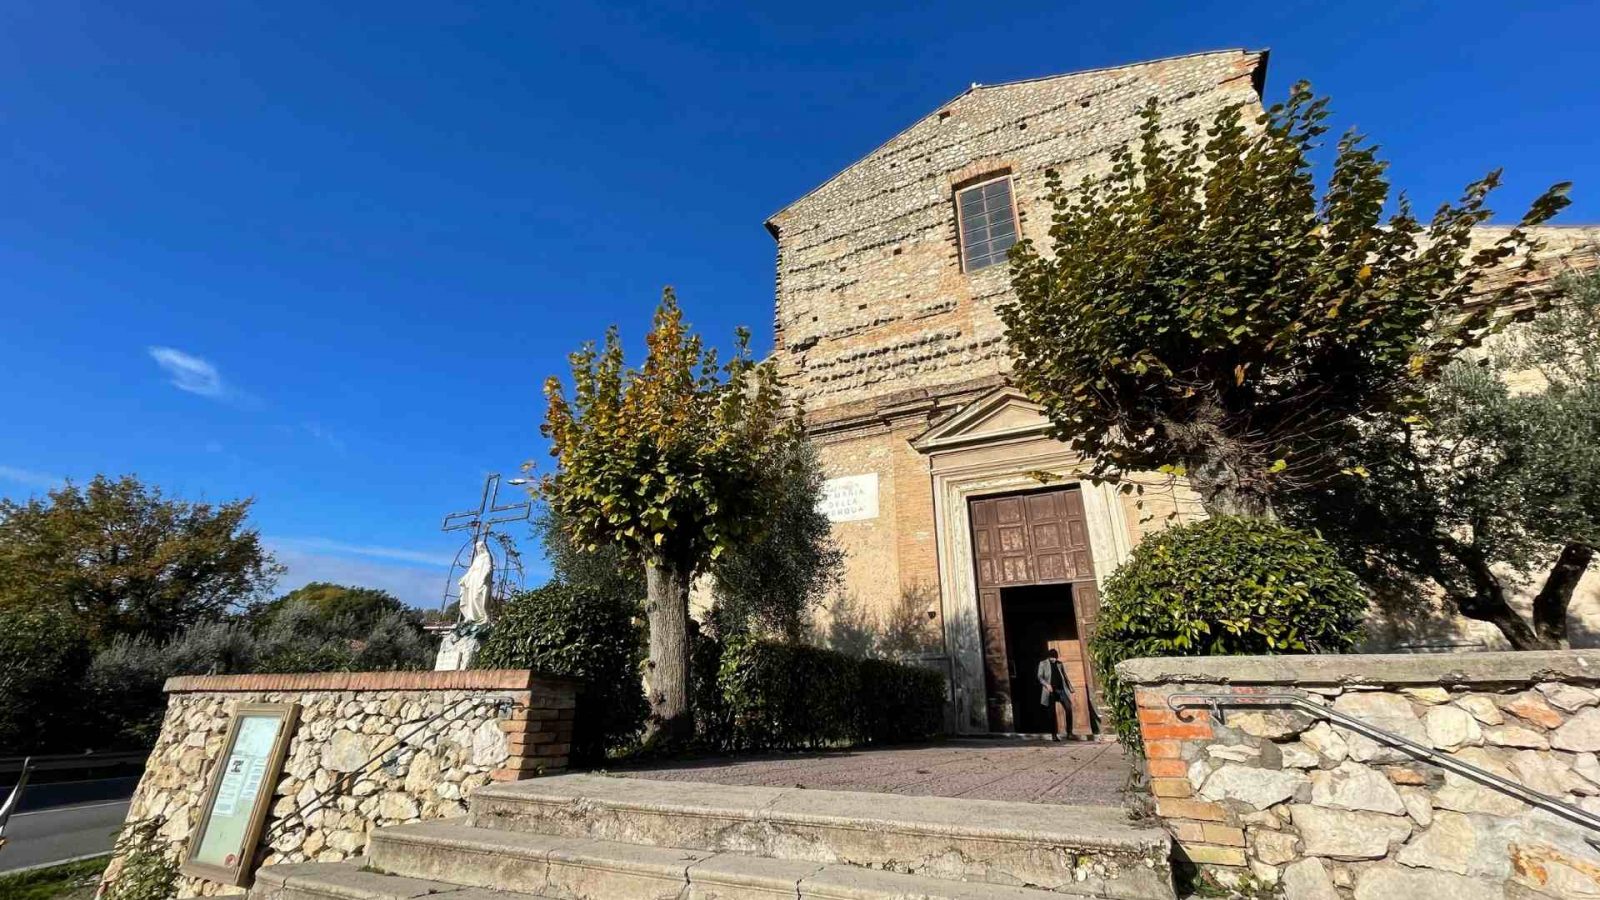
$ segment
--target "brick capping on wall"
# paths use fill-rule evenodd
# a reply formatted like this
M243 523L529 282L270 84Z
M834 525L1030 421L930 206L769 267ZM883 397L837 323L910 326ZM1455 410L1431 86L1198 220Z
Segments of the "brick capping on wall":
M1288 692L1584 810L1600 813L1600 650L1579 651L1140 659L1120 663L1117 673L1134 688L1148 780L1157 816L1173 835L1175 857L1234 884L1247 873L1261 882L1281 885L1287 900L1408 897L1578 898L1600 896L1600 850L1588 842L1593 832L1484 783L1432 764L1429 757L1386 744L1297 708L1245 703L1174 711L1167 702L1175 694L1255 695Z
M582 683L575 679L519 669L440 671L406 671L174 676L165 682L164 691L168 693L211 692L308 691L352 691L529 690L537 683L575 685Z

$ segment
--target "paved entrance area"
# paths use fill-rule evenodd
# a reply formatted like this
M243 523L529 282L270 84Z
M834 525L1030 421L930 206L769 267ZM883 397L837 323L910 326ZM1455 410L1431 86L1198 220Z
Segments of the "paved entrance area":
M1131 772L1118 743L1063 743L985 739L952 739L929 744L853 751L709 758L630 766L611 771L615 775L662 780L852 791L1074 805L1119 806Z

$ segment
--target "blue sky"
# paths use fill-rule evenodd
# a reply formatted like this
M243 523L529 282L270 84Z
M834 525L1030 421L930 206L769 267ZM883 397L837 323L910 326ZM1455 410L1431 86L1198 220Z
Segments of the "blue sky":
M1270 47L1269 100L1303 77L1333 98L1336 126L1358 126L1382 143L1396 182L1427 210L1493 166L1508 170L1496 207L1510 215L1554 180L1577 182L1567 223L1600 221L1600 90L1593 72L1600 11L1594 3L942 3L640 4L637 8L569 3L55 3L0 4L0 493L22 498L64 478L131 472L187 498L257 497L256 522L290 570L282 588L322 578L387 587L416 604L436 603L455 541L437 530L443 513L474 503L484 473L546 458L538 430L541 379L563 370L565 354L613 322L638 335L664 283L675 284L694 324L719 342L744 323L769 347L774 253L764 218L973 82L991 83L1209 49Z

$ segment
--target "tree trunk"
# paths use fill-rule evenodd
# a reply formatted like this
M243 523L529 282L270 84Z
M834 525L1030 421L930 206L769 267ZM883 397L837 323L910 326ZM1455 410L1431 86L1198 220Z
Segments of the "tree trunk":
M1540 650L1559 649L1559 645L1548 641L1542 637L1512 609L1506 598L1503 587L1488 565L1476 552L1459 547L1453 554L1468 572L1473 584L1473 594L1452 593L1451 597L1461 614L1467 617L1495 625L1515 650Z
M1202 503L1209 515L1224 515L1271 519L1276 519L1270 499L1258 483L1251 483L1240 477L1240 466L1236 460L1225 459L1221 453L1196 457L1187 466L1190 484L1200 494Z
M1540 591L1534 599L1532 612L1534 629L1541 639L1561 647L1567 646L1567 611L1575 587L1586 571L1595 554L1592 548L1578 544L1567 544L1562 550Z
M651 714L646 736L647 743L653 746L677 746L693 737L693 722L690 698L690 656L688 620L690 577L688 567L669 560L646 560L647 613L649 628L649 648L648 673Z

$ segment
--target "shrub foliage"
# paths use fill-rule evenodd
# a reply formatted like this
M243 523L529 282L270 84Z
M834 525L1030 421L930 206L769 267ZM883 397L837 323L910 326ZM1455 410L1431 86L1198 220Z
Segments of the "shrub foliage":
M636 619L637 603L617 600L556 582L511 597L498 617L473 664L479 668L526 668L585 680L579 702L572 749L573 763L594 763L604 759L608 748L625 749L636 740L645 722L647 705L640 681L643 633Z
M91 741L77 731L83 674L93 655L87 637L69 614L58 608L0 607L0 747L4 753L33 753L52 750L77 751L88 749Z
M1137 747L1139 738L1131 688L1117 677L1115 665L1128 658L1153 657L1342 652L1358 641L1368 599L1357 578L1340 563L1333 549L1320 538L1268 520L1244 517L1218 517L1147 536L1107 583L1090 652L1104 680L1109 716L1126 746Z
M943 730L944 675L931 669L883 660L863 659L801 643L784 643L736 638L722 645L703 638L695 666L704 690L712 659L717 659L715 697L699 706L699 741L708 749L731 751L814 749L823 747L920 740Z

